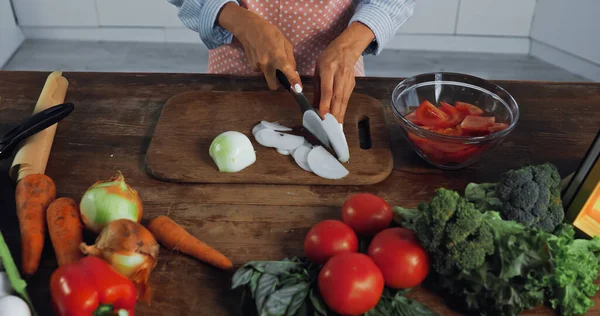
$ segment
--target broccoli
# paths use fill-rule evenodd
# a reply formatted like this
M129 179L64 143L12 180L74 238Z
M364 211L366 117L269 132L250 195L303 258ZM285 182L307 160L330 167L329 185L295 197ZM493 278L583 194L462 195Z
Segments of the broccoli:
M557 168L552 164L547 163L538 165L530 165L507 171L497 183L468 184L465 190L465 198L476 205L482 211L490 210L498 211L504 220L513 220L527 227L537 228L547 232L553 232L564 219L564 211L561 199L561 178Z
M489 226L484 224L482 219L483 215L470 203L460 196L457 192L440 188L430 202L421 203L416 210L404 209L399 207L394 210L404 220L403 225L414 230L420 242L427 251L436 255L430 257L437 273L444 274L450 274L458 271L474 269L484 263L487 256L494 252L494 246L493 233Z

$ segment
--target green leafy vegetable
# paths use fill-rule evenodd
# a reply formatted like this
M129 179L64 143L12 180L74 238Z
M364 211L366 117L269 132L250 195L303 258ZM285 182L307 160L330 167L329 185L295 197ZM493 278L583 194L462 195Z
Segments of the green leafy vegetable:
M523 311L549 301L552 308L559 310L564 315L584 314L594 303L589 299L599 289L594 283L598 275L600 254L600 238L596 237L590 240L575 239L572 225L560 224L555 235L536 228L529 228L515 221L503 220L498 212L492 211L481 212L475 206L459 196L456 192L440 188L430 202L421 203L418 210L395 208L396 220L406 227L412 228L434 261L434 271L425 282L454 302L465 302L459 307L485 315L518 315ZM492 238L492 251L475 251L472 259L451 255L452 249L448 246L461 242L466 245L461 250L479 242L477 231L490 231ZM469 256L469 252L463 251L462 256ZM438 224L431 222L434 217ZM448 263L441 262L436 256ZM479 245L485 247L488 243Z
M547 232L553 232L564 219L564 211L561 200L561 178L557 169L553 164L545 163L546 164L524 166L518 169L510 170L505 173L498 183L468 184L465 190L465 198L474 203L483 211L490 210L499 211L503 219L516 221L528 227L539 228Z
M232 280L232 288L243 287L251 294L244 293L243 299L248 304L248 300L253 299L253 303L256 309L256 314L262 316L282 315L291 316L332 316L337 315L326 306L318 291L317 278L322 266L311 263L305 258L293 258L280 261L253 261L249 262L236 271ZM404 291L397 292L386 288L377 306L365 314L365 316L381 316L385 315L402 316L414 316L419 315L430 316L437 315L421 304L403 296Z
M407 298L404 295L405 291L398 291L396 292L386 288L383 293L381 298L377 305L371 310L364 315L367 316L387 316L391 315L400 316L436 316L437 314L418 302Z

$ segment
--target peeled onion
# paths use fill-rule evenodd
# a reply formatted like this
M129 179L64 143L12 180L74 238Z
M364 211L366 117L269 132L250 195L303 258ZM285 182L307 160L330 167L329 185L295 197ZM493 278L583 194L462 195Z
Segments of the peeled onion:
M86 191L81 199L80 206L81 218L86 227L92 231L98 233L110 222L119 219L128 219L137 222L141 220L143 212L142 202L137 192L128 185L125 181L122 173L119 171L115 177L107 181L100 181L95 183Z
M340 162L346 162L350 159L349 149L342 125L338 123L338 122L332 114L327 113L323 121L323 127L334 150Z
M319 115L313 110L310 110L303 113L303 121L302 123L304 128L305 128L319 140L324 146L331 147L330 142L327 134L323 126L323 121Z
M307 160L309 166L312 171L317 175L323 178L334 180L340 179L348 175L349 171L330 153L322 146L317 146L312 149L308 155Z
M150 298L150 289L148 285L148 279L151 272L156 265L159 252L159 245L149 230L137 222L126 219L120 219L111 222L104 228L96 240L95 244L90 246L84 243L80 243L80 249L84 254L89 255L96 256L106 261L120 273L132 280L138 290L138 297L147 302Z
M264 129L257 132L255 136L256 141L260 144L266 147L277 148L275 149L291 151L295 149L303 144L305 140L304 137L295 135L278 132L268 129Z
M227 131L217 136L210 145L209 152L210 157L212 158L220 172L238 172L253 164L256 160L256 154L251 142L247 136L242 133L235 131Z

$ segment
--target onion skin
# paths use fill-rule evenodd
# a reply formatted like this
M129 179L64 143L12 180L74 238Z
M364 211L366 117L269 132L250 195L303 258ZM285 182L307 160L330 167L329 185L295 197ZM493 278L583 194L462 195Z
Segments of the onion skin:
M156 267L159 250L159 244L149 230L142 225L134 221L127 219L119 219L111 222L104 228L96 240L95 244L90 246L84 243L80 243L80 249L84 254L89 255L96 256L110 263L113 268L133 281L136 286L138 297L141 301L150 304L151 298L151 289L148 284L148 279L152 270Z
M131 188L125 181L120 170L116 176L107 181L99 181L92 185L84 194L81 200L80 205L81 218L85 226L90 230L96 233L100 233L107 224L114 220L125 218L133 221L140 222L143 214L143 208L141 199L137 191Z

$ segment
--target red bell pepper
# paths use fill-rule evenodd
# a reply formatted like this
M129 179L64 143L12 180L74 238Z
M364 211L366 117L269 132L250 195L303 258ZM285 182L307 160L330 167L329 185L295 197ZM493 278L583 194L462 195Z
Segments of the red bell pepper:
M133 316L136 302L136 288L131 280L119 273L106 262L94 256L87 256L74 263L61 266L54 271L50 280L50 289L53 307L56 315L61 316L75 316L84 315L88 316L111 315L124 315Z

